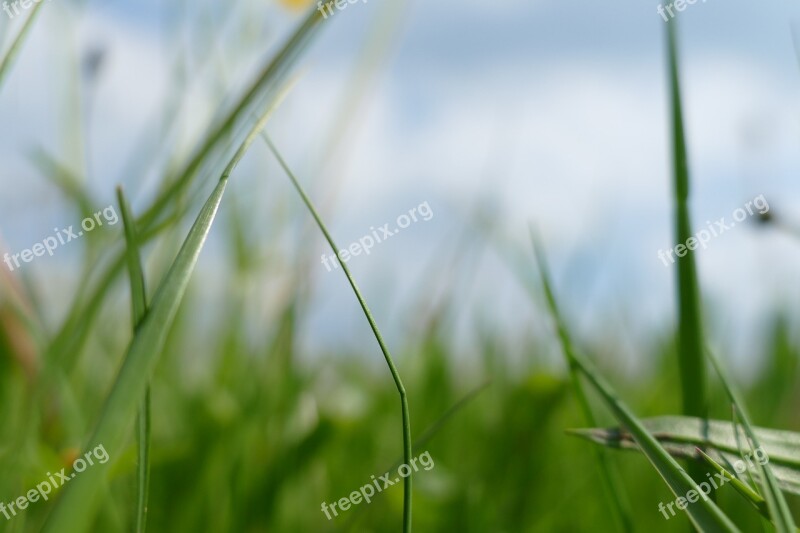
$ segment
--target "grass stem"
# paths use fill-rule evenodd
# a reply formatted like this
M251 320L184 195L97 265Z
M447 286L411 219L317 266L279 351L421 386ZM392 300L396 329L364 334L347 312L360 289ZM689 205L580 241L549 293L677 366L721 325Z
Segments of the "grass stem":
M369 308L345 262L339 260L342 269L368 321L389 368L401 400L403 435L403 455L405 464L410 464L412 457L412 446L410 416L406 391L396 367ZM338 248L314 206L283 158L265 132L262 132L262 137L285 172L313 217L338 260ZM404 478L404 492L403 533L411 532L412 484L412 474Z

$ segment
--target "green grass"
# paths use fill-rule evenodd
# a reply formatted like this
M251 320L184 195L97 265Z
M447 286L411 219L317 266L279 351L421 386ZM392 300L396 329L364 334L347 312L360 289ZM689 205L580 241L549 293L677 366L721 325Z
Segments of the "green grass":
M566 360L575 397L581 409L586 423L593 427L597 425L596 418L583 389L580 374L582 368L570 335L559 313L554 294L550 284L548 271L541 247L541 243L536 244L534 236L534 249L537 267L540 274L546 303L556 327L559 340ZM605 487L606 494L616 515L616 519L623 531L633 531L632 516L628 501L628 497L618 472L614 469L604 451L597 449L595 453Z
M258 120L225 169L217 185L203 207L167 274L156 291L151 307L138 324L123 365L100 416L86 450L102 444L113 457L121 455L125 442L126 431L137 405L141 406L147 393L148 384L165 343L168 332L183 298L191 276L220 205L230 175L265 124L271 110L267 109ZM105 471L102 464L75 478L66 488L45 527L45 531L88 531L93 516L96 494ZM141 309L142 287L132 297L137 314ZM129 265L137 262L129 248Z
M400 398L402 422L403 459L405 464L410 466L412 457L412 443L410 413L407 394L398 370L369 308L345 261L339 261L342 271L346 277L367 320L388 366ZM339 250L332 237L306 193L270 139L264 134L263 138L287 175L319 227L334 254L338 254ZM404 492L403 519L403 532L407 533L411 531L412 507L412 473L403 478Z
M678 330L678 358L681 375L681 386L684 414L703 418L708 416L706 365L704 354L705 343L703 333L700 291L694 254L689 253L677 258ZM690 181L678 65L676 37L676 23L674 19L667 24L669 72L672 126L675 226L675 244L685 243L694 233L689 212Z
M563 350L567 355L569 365L583 376L596 390L606 406L631 435L636 444L676 497L683 496L693 490L699 492L698 485L683 469L643 423L619 397L613 387L608 384L597 369L587 360L573 349L569 334L559 312L545 267L544 259L538 254L539 269L551 316L556 325ZM694 526L700 531L739 531L732 521L709 499L701 499L697 503L686 508L686 512Z
M301 205L262 157L268 151L254 141L288 91L299 58L323 25L318 11L310 11L242 89L217 78L229 101L188 154L176 152L160 170L160 187L134 211L119 188L122 231L102 231L85 240L76 288L56 322L44 318L52 295L39 293L36 280L0 275L0 405L0 503L12 501L69 464L82 451L104 444L111 461L87 469L45 501L38 501L8 522L0 514L0 531L382 531L413 530L420 531L684 531L690 526L702 531L794 531L800 491L797 402L800 398L799 349L787 311L777 307L764 329L763 370L737 388L727 365L706 354L706 343L722 341L704 332L703 317L716 311L704 306L693 253L676 264L677 332L668 324L641 345L636 356L649 364L634 380L621 379L619 351L629 331L597 341L581 339L578 321L562 309L540 244L532 262L524 247L510 246L487 219L460 229L459 236L428 261L422 283L389 314L388 291L370 292L373 314L346 263L340 266L355 297L324 303L322 313L362 313L368 324L344 347L307 348L319 333L308 324L316 284L336 282L318 275L315 241L299 230L312 218L332 250L338 247L309 197L329 199L336 194L338 153L349 148L356 116L392 44L406 5L386 4L365 43L360 72L336 106L336 116L304 189L272 142L266 144L303 201ZM485 248L497 250L530 298L531 330L518 338L488 317L503 300L488 301L484 316L466 316L462 307ZM667 34L675 243L691 236L689 162L674 22ZM319 505L346 496L392 464L406 462L425 449L435 458L436 468L405 479L402 491L389 489L329 522ZM733 477L732 462L761 445L769 452L770 462L666 522L656 506L697 488L698 478L708 471ZM83 177L58 155L36 148L28 159L78 215L98 207ZM34 7L13 35L0 60L0 82L8 79L41 6ZM253 153L242 173L254 172L268 184L266 195L246 182L237 183L233 170L251 148ZM223 251L206 264L201 253L212 229ZM165 128L174 127L181 97L178 91L165 106ZM138 179L154 149L145 141L132 166ZM458 344L466 323L478 358L465 357ZM376 360L372 334L390 372ZM386 341L376 324L393 325ZM705 372L708 356L717 373ZM403 358L392 359L388 344Z
M132 328L134 335L147 312L147 295L137 232L134 218L130 207L121 187L117 187L117 193L120 212L123 221L126 246L126 255L130 285ZM143 533L146 529L146 522L150 469L150 452L152 411L151 406L151 390L147 385L136 422L137 442L137 493L136 516L136 533Z

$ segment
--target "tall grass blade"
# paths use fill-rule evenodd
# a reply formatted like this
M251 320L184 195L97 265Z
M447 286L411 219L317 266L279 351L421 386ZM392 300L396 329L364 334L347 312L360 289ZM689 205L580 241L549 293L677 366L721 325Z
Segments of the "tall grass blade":
M683 406L683 413L688 416L707 417L708 411L702 318L700 296L694 254L690 252L677 259L678 313L678 356L681 379ZM667 34L672 127L675 214L675 235L676 243L685 243L693 235L688 206L690 190L690 183L680 88L676 41L676 24L672 20L668 25Z
M572 354L570 364L580 371L597 392L614 416L631 434L633 438L649 461L676 496L685 496L691 489L700 492L699 487L634 414L616 395L613 389L602 377L599 371L588 361L570 347ZM687 507L686 512L693 525L702 532L739 531L732 522L712 500L700 499L694 504ZM559 331L568 332L560 317L554 297L548 297L548 305L551 316ZM540 275L546 293L552 296L553 292L546 271L540 269ZM562 348L566 351L567 347L563 345L563 339L568 336L558 335L562 340Z
M596 418L581 384L576 356L570 336L562 320L549 282L543 283L544 291L548 307L555 322L557 332L567 364L572 387L580 408L588 424L596 426ZM611 507L615 512L617 521L623 531L633 532L632 514L625 490L620 478L618 470L612 467L608 457L600 450L596 450L595 456ZM549 276L546 263L541 250L541 246L537 241L535 234L531 230L531 237L535 256L538 268L543 280L549 280Z
M130 284L132 308L132 324L134 335L147 310L147 302L145 282L140 253L138 237L135 225L135 220L122 188L118 186L117 193L124 230L126 245L126 255ZM150 470L150 447L151 407L150 388L148 384L137 418L137 486L136 533L144 533L146 525Z
M105 403L88 447L104 446L111 459L104 465L96 465L72 479L46 522L44 531L55 533L65 531L84 532L90 527L94 509L96 490L113 461L119 459L124 447L126 434L135 413L143 398L169 331L219 207L231 172L242 158L268 119L269 113L268 109L259 119L225 169L217 185L201 210L174 262L155 293L152 305L137 329L117 379Z
M369 308L347 266L345 262L339 261L343 271L362 309L383 354L399 394L401 403L403 434L403 455L405 464L409 464L412 457L412 448L410 416L406 392L402 382L401 378ZM313 217L338 260L338 248L329 232L319 216L311 201L286 163L265 132L262 136L279 163L291 181L301 198ZM408 475L404 480L403 533L411 532L412 488L411 480L412 475Z

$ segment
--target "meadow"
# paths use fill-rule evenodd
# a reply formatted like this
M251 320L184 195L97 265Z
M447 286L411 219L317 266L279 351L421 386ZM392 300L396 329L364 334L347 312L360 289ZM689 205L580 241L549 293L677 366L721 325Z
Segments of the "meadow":
M672 269L676 297L675 324L666 323L637 356L648 364L631 380L619 351L628 332L611 333L606 340L585 339L562 297L570 288L559 282L533 215L525 244L508 239L479 201L458 236L442 243L425 278L402 303L393 302L351 272L345 260L331 270L320 265L318 241L332 262L339 249L322 191L330 192L303 162L283 154L281 132L270 122L301 76L303 53L328 21L313 5L295 16L291 30L241 84L222 84L216 115L196 131L188 150L177 148L162 161L148 138L140 147L154 162L157 185L149 188L130 178L112 192L120 222L99 225L53 254L37 254L36 264L70 264L68 289L55 293L34 268L0 269L0 502L15 511L0 518L0 531L244 531L689 531L795 531L800 504L800 398L799 347L789 310L776 305L761 339L758 373L741 383L705 326L715 307L705 301L694 253L677 254ZM465 312L461 302L477 255L496 255L536 318L529 333L510 349L508 332ZM665 24L664 65L669 81L672 228L674 244L686 242L697 230L690 213L693 180L687 152L677 20ZM355 348L308 350L304 336L316 334L306 323L318 286L334 278L347 286L343 296L326 304L331 314L356 309L363 334ZM91 218L103 207L83 177L56 156L39 151L30 158L72 215L62 225ZM0 61L0 84L14 75L15 61L46 2L41 2L14 27ZM268 181L281 200L275 202L236 182L246 173ZM464 319L478 341L476 358L463 358L459 342ZM425 201L429 215L381 248L390 246L444 216ZM694 491L695 500L669 520L659 507ZM165 132L176 123L181 94L165 104ZM730 480L705 499L698 484L714 478ZM761 232L786 232L780 221L762 214ZM769 457L740 472L733 464L758 452ZM377 480L404 464L416 466L402 479ZM130 176L140 171L144 155L130 161ZM499 301L484 304L487 315L504 304ZM89 78L97 62L82 63ZM268 227L252 222L266 212ZM336 501L338 516L325 512ZM800 245L789 235L786 246ZM367 254L352 263L372 261Z

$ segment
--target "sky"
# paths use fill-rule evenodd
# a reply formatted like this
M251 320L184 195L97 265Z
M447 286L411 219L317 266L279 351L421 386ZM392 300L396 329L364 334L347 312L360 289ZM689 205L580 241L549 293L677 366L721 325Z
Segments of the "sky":
M542 237L567 314L575 319L586 342L603 338L612 325L634 362L655 331L664 332L674 323L674 267L662 264L657 251L672 247L671 175L664 22L654 1L572 2L533 0L398 2L373 0L352 4L323 22L324 28L299 65L297 81L267 129L302 179L315 182L338 241L348 244L427 200L435 216L429 221L416 223L349 264L399 344L408 330L410 307L420 299L411 289L431 283L458 291L463 329L477 318L489 321L512 345L533 329L547 332L546 321L492 247L478 247L450 273L449 256L477 204L492 206L495 229L527 252L529 225ZM20 251L75 220L59 195L31 162L30 151L41 146L84 176L102 208L113 203L113 185L124 182L138 208L146 205L160 172L137 163L139 143L158 151L162 109L176 84L173 66L182 53L189 58L179 146L188 153L211 118L232 99L299 22L300 12L272 2L48 1L7 79L0 102L0 154L6 163L0 169L0 238L8 250ZM691 210L697 232L762 194L773 212L800 226L798 93L800 76L792 35L800 20L797 3L707 0L678 13L683 90L692 187ZM799 299L800 242L747 220L696 252L712 344L736 358L745 372L756 368L759 332L772 312ZM312 349L331 345L354 346L369 335L355 306L336 307L349 296L344 277L319 265L313 309L304 339ZM249 153L231 193L252 205L254 227L270 223L269 209L301 209L263 146ZM31 264L30 273L43 285L70 286L76 272L66 266L77 249ZM82 55L101 49L105 57L94 84L79 94L70 92ZM315 164L336 126L342 102L349 102L346 131L333 156L336 172ZM225 252L224 243L213 243L198 275L214 284L214 256ZM85 124L89 140L82 146L67 126L73 117ZM0 26L5 44L22 22L3 18ZM320 255L328 251L316 236L305 243ZM353 73L368 72L363 84Z

